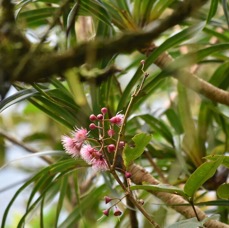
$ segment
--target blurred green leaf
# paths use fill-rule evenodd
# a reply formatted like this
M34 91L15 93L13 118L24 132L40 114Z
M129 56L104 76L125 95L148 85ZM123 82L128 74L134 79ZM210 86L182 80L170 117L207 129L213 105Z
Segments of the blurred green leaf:
M135 135L132 139L134 143L134 147L130 147L130 146L126 144L124 148L123 155L124 163L127 167L128 166L135 160L139 157L141 156L144 151L146 146L150 141L152 137L151 135L148 135L144 133L140 133L140 134Z
M157 185L135 185L130 187L131 190L140 190L138 189L149 191L161 192L165 192L174 194L179 195L185 198L187 198L187 195L180 189L176 187L169 185L164 184L161 184Z
M228 88L229 84L229 80L227 76L228 75L229 67L229 62L224 62L226 63L221 64L216 70L209 81L212 84L222 89L224 89L224 90Z
M210 10L209 10L207 19L207 23L209 23L216 13L218 5L218 0L211 0Z
M165 114L169 121L172 127L173 127L177 134L182 134L184 131L181 123L180 118L177 113L176 113L174 109L170 108L166 110L164 114Z
M0 113L12 105L22 101L30 97L34 96L39 93L34 89L26 89L24 90L18 91L18 92L8 97L2 101L0 103Z
M94 211L98 203L98 199L102 197L104 193L104 185L102 185L100 186L95 188L90 191L82 200L80 206L81 204L80 210L77 205L68 216L58 227L60 228L64 228L73 226L79 219L81 217L81 213L85 214L89 207L90 208L94 208ZM102 211L101 214L102 216Z
M229 168L229 156L225 155L211 155L204 157L209 160L216 161L219 159L222 159L222 165L227 166L225 167Z
M222 164L223 160L222 156L215 161L206 162L204 163L200 166L191 174L186 183L184 187L184 191L186 194L192 198L198 189L210 178L214 175L218 167Z
M145 121L148 125L154 129L156 133L160 134L172 145L174 144L173 140L173 136L170 130L166 124L161 120L158 119L151 115L147 114L143 115L138 116Z
M169 226L168 228L188 228L186 227L191 228L196 228L201 226L202 224L198 221L196 217L194 218L187 219L174 223L174 224Z
M224 12L224 13L227 23L229 29L229 16L228 1L226 0L222 0L222 4Z
M227 200L229 200L229 185L228 183L224 183L226 184L223 184L220 186L219 187L217 190L217 194L219 198Z

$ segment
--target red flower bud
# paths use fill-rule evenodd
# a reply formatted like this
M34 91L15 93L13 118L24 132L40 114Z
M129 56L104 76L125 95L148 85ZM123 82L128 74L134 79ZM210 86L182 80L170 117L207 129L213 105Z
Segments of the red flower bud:
M97 119L97 117L93 114L91 114L89 118L91 122L92 121L96 121Z
M128 178L132 177L131 176L131 173L126 171L125 173L125 177Z
M90 129L93 130L97 128L97 126L93 123L92 122L89 126Z
M107 216L109 216L109 209L107 209L103 211L103 214Z
M115 151L115 145L113 144L109 144L107 147L108 152L110 153Z
M98 114L97 117L98 120L102 120L103 119L103 115L102 114Z
M106 204L113 200L113 199L107 196L105 196L104 199Z
M125 146L125 142L124 141L120 141L119 144L119 148L123 148Z
M106 107L103 107L101 110L102 115L103 114L106 114L108 110Z

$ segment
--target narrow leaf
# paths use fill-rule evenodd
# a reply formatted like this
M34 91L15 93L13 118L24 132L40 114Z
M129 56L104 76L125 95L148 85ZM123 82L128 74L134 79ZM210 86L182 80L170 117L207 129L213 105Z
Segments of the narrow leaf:
M218 0L211 0L211 3L207 19L207 23L209 23L210 22L212 18L215 14L217 10L218 4Z
M182 196L185 198L187 198L187 196L184 192L184 191L176 187L169 185L164 184L160 184L158 185L135 185L130 187L131 190L145 190L149 191L164 192L175 194Z
M228 27L229 27L229 14L228 5L228 1L226 0L222 0L222 4L224 12Z

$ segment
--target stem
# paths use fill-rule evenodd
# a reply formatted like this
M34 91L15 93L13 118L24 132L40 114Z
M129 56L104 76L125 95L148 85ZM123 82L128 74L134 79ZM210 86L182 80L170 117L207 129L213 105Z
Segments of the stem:
M161 170L154 161L150 155L151 154L147 151L146 150L145 155L150 163L154 169L158 174L161 178L164 183L168 183L168 182Z
M128 191L128 190L124 184L122 182L117 174L115 170L111 170L111 172L114 177L118 183L122 188L125 192L127 197L129 197L129 199L138 209L144 216L153 226L153 227L157 228L161 228L160 227L151 217L145 210L135 199L132 194L132 192Z
M192 207L196 217L198 221L202 221L201 220L198 215L194 205L193 202L193 200L190 200L189 203L190 203Z
M118 135L118 138L116 143L116 147L115 149L113 163L111 167L111 170L114 170L116 165L118 154L119 143L123 135L125 126L130 110L135 98L139 95L140 92L142 91L143 85L147 77L148 77L148 73L145 72L142 66L142 70L144 74L144 76L139 87L138 85L134 92L131 96L131 98L129 102L126 110L124 116L123 123L120 128Z
M7 134L2 130L0 128L0 136L2 136L9 141L21 147L27 151L31 153L36 153L39 152L35 149L26 145L21 141L20 141L17 139ZM41 158L49 164L52 164L53 162L53 160L45 156L40 156Z

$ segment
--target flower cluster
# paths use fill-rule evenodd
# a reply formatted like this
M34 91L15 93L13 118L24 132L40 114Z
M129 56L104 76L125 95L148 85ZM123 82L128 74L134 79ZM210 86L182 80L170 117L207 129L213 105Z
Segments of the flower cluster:
M106 204L110 203L112 200L118 200L115 204L111 206L107 209L103 210L103 214L106 216L109 216L110 209L113 207L114 207L114 211L113 215L116 216L121 216L122 214L122 213L117 206L117 205L122 199L111 198L107 196L105 196L104 199Z
M124 119L124 115L119 113L109 119L105 119L105 116L109 110L105 107L101 109L101 113L97 115L91 114L89 118L92 123L88 126L91 130L98 129L99 133L99 140L93 139L88 137L89 132L84 128L77 128L71 133L71 137L64 135L61 140L64 148L67 154L69 154L74 158L80 157L84 160L96 170L104 171L108 169L108 165L105 154L106 152L110 153L115 152L116 148L115 140L114 138L114 143L106 145L105 142L106 137L111 138L115 137L116 131L113 126L115 125L119 127L123 124ZM124 141L118 142L117 148L123 148L125 144ZM105 129L105 121L109 121L109 129ZM99 144L95 146L90 144L91 142ZM105 136L105 132L107 133Z

